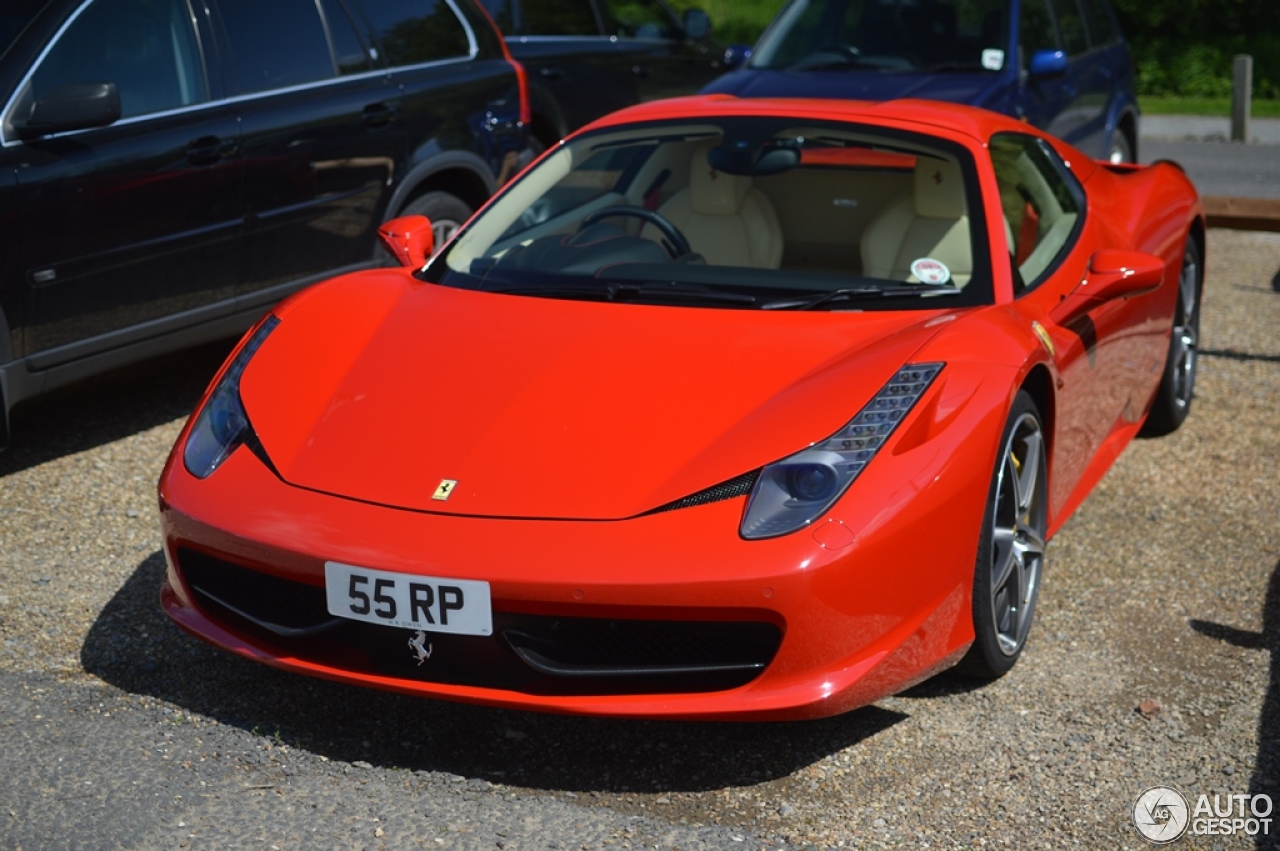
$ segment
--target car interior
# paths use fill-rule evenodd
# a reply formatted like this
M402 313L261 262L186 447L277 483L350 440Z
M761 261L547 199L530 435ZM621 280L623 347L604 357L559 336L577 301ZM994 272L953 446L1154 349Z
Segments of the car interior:
M563 145L517 183L459 241L444 259L452 270L484 274L508 271L572 273L616 277L628 266L661 263L716 267L720 274L744 275L747 270L789 272L772 276L771 286L786 287L789 280L810 289L821 276L829 288L852 277L965 288L973 274L973 243L965 176L957 156L947 151L843 128L795 125L762 138L702 125L674 128L621 130ZM944 273L916 274L921 260L935 261Z

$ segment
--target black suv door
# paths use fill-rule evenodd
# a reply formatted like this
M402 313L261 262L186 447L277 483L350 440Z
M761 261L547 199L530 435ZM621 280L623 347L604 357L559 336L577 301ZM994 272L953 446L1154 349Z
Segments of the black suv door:
M39 369L210 317L198 310L227 298L234 287L243 214L236 118L223 106L210 103L213 93L199 46L209 33L192 25L197 19L185 0L93 0L81 6L49 44L5 108L1 163L17 175L14 207L21 211L18 238L8 244L20 254L21 284L29 306L15 356L30 355L29 366ZM59 99L83 84L112 83L119 92L120 118L109 125L47 134L31 122L33 105Z
M349 267L369 264L376 241L375 231L405 157L400 92L353 26L344 8L332 0L318 4L313 0L217 0L220 40L231 104L241 123L249 219L240 289L253 303L269 304L304 281L330 275Z

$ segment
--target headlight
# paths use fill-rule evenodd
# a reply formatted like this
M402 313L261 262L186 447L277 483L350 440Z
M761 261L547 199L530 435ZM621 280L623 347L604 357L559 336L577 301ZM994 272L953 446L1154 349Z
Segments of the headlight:
M830 438L765 467L758 478L750 495L740 530L743 539L759 539L782 535L806 526L829 509L875 455L943 368L942 362L904 366L848 424Z
M240 379L251 358L279 322L275 316L268 316L239 351L200 411L187 439L183 457L186 468L192 475L202 479L212 474L231 453L245 441L251 430L239 393Z

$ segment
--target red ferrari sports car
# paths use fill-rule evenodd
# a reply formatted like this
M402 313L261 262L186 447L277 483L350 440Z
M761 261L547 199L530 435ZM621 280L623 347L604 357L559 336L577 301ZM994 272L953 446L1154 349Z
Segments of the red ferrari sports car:
M438 251L421 216L389 222L382 235L401 265L329 279L282 303L241 341L181 434L158 484L168 570L161 603L180 627L231 652L291 671L416 695L554 712L684 718L798 718L837 714L901 690L951 666L989 679L1008 672L1025 646L1045 572L1044 546L1137 432L1177 429L1193 398L1205 223L1195 188L1175 165L1111 166L1024 125L975 108L907 100L879 104L708 96L652 103L610 115L561 142L510 184Z

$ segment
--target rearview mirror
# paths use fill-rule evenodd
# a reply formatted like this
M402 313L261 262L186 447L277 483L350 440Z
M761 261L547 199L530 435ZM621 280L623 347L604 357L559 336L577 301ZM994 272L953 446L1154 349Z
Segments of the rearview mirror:
M1099 306L1116 299L1122 299L1153 292L1162 282L1166 271L1164 262L1159 258L1143 252L1113 249L1103 249L1092 255L1085 279L1049 313L1051 318L1060 325L1069 324Z
M415 269L423 267L434 250L434 236L430 220L424 215L409 215L389 220L379 227L378 233L384 245L394 258L403 266Z
M1058 50L1039 50L1032 54L1028 69L1029 75L1034 79L1044 79L1062 76L1068 71L1068 60L1064 51Z

